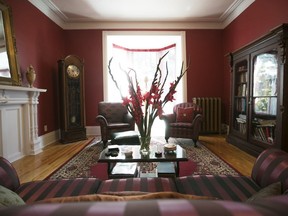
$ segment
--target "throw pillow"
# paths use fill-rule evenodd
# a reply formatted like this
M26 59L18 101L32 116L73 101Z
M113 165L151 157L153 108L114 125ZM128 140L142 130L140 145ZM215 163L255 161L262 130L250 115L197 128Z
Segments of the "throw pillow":
M0 207L6 207L20 205L25 205L25 203L19 195L12 191L7 188L4 187L0 185Z
M108 191L106 192L105 192L100 193L106 195L121 196L131 196L140 195L149 194L149 192L137 191L118 191L114 192L112 191Z
M160 199L179 199L200 200L214 200L218 198L203 196L198 196L194 195L182 194L175 192L154 192L156 193L152 193L137 195L124 195L120 194L118 197L118 195L96 194L85 195L75 196L66 197L52 198L47 199L37 202L46 203L57 203L72 202L76 202L103 201L120 201L139 200Z
M263 188L255 194L254 194L249 198L245 201L248 202L252 202L256 200L261 198L265 198L267 197L281 195L282 193L282 187L281 182L277 182L269 185L264 188Z
M194 116L194 109L192 107L184 108L178 107L176 117L176 122L179 122L192 123Z

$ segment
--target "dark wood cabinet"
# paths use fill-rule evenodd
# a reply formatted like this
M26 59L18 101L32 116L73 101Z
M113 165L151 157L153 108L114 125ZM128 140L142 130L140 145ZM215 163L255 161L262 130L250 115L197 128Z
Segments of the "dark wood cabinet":
M259 39L235 52L231 54L232 81L233 80L231 92L232 93L229 132L227 138L228 142L235 145L249 153L256 156L262 151L267 148L274 147L288 151L288 93L287 89L288 85L288 64L287 60L288 42L288 24L283 24Z
M77 141L87 139L86 133L85 122L85 109L84 86L84 64L82 60L78 57L73 55L69 55L64 59L58 61L59 78L60 100L60 135L61 137L60 142L64 143L68 143Z

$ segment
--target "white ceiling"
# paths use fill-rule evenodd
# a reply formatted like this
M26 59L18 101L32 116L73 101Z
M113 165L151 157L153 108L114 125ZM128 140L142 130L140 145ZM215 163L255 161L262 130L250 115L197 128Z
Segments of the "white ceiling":
M112 28L161 28L172 28L176 29L185 28L224 28L256 0L28 0L57 24L64 29L78 29L99 28L103 29Z

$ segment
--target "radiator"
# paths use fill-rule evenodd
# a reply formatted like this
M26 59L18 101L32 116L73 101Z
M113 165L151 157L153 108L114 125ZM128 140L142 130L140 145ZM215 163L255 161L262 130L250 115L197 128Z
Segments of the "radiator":
M203 112L203 117L204 117L201 128L201 134L217 133L221 134L221 98L217 97L196 97L192 99L194 104L195 103L201 107Z

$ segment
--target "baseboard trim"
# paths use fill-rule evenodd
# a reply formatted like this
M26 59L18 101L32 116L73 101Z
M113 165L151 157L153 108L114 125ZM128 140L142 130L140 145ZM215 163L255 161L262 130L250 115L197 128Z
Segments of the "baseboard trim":
M45 134L39 137L41 141L41 146L42 148L54 143L60 140L60 130L56 130ZM100 130L100 126L86 126L86 132L87 136L99 136L101 135Z
M101 134L100 126L86 126L86 132L87 136L100 136Z
M60 130L55 130L57 131L53 131L45 134L41 136L40 136L42 147L42 148L47 146L56 142L60 139Z

